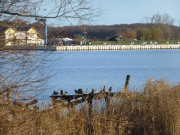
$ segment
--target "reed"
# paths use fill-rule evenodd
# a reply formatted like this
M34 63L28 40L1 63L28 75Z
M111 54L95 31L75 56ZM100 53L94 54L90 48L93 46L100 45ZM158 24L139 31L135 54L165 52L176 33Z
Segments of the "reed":
M172 86L166 81L155 81L151 79L146 82L144 89L141 93L124 91L117 97L110 98L110 106L106 109L106 104L101 100L97 101L93 101L93 110L89 114L89 107L87 103L82 104L77 107L73 108L64 108L58 105L55 109L50 106L45 106L43 110L39 110L35 108L30 110L22 107L18 107L10 105L1 104L0 109L0 134L17 135L25 134L50 135L116 135L180 135L180 85Z

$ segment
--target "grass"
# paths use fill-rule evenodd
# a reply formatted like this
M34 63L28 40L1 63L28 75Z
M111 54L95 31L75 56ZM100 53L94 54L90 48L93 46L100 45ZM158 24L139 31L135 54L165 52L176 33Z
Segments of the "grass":
M159 44L167 44L168 41L170 45L171 44L178 44L179 41L174 40L170 40L166 41L167 40L153 41L149 40L145 41L147 40L143 41L138 40L136 41L94 41L93 40L92 45L131 45L129 44L134 43L134 45L140 45L144 42L147 42L145 43L150 44L150 42L154 42L152 43L157 42Z
M123 91L118 97L113 97L110 101L110 106L106 108L106 104L102 100L93 102L93 109L90 115L89 113L88 104L82 104L77 108L62 108L60 105L54 108L46 105L44 110L31 109L24 109L26 108L10 105L5 105L5 100L2 100L1 99L0 114L0 134L5 135L19 135L24 134L35 135L91 135L89 134L98 135L180 135L180 85L172 86L165 81L154 81L151 79L147 81L143 91L141 93ZM1 104L4 101L4 105Z

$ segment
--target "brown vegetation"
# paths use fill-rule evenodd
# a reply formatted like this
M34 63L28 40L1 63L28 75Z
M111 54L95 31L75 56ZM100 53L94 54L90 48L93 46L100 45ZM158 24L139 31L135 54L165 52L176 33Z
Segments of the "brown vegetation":
M75 108L64 108L56 106L55 108L50 107L46 106L43 110L39 110L36 108L32 109L27 109L27 107L11 105L12 104L6 104L6 98L1 99L0 106L0 134L29 134L60 135L80 135L91 134L104 135L108 134L115 135L119 134L120 135L176 135L180 134L180 112L179 108L180 102L180 85L174 86L170 86L167 82L163 81L156 81L148 80L144 88L144 90L141 94L134 92L131 93L126 91L122 92L120 96L114 97L110 100L110 107L106 108L105 102L101 101L93 101L93 111L89 112L88 106L87 104L83 104Z
M78 26L59 27L49 27L49 34L53 35L55 37L67 37L76 38L77 35L81 35L84 36L84 31L85 33L84 27L86 27L87 36L87 40L88 39L96 41L106 41L112 37L113 36L117 36L121 35L123 38L123 40L129 39L148 40L154 40L158 41L165 40L180 40L180 28L176 26L172 25L162 24L154 24L148 23L146 24L140 23L136 24L123 24L107 26L108 25L90 26L82 26L76 27Z
M162 23L158 24L148 23L144 24L142 23L138 23L136 24L123 24L107 26L107 25L90 26L88 25L78 26L74 26L58 27L48 26L48 40L50 41L54 39L52 38L58 38L69 37L74 39L77 44L81 44L80 43L85 35L84 33L87 32L86 37L87 40L91 40L98 41L103 40L101 41L106 41L112 37L113 36L119 36L121 35L123 37L122 40L132 40L136 39L141 40L154 40L158 41L167 40L180 40L180 27L169 24L164 24ZM12 22L14 23L4 21L6 22L1 21L0 28L1 29L2 29L8 25L12 27L20 26L25 27L33 27L38 30L39 35L43 35L44 30L43 29L44 25L39 22L36 22L29 24L27 22L20 20L16 21ZM6 24L5 26L2 24Z

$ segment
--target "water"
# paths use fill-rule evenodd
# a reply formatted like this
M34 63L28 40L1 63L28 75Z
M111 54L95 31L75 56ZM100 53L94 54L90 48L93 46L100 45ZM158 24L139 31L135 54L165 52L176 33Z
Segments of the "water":
M58 90L62 89L66 91L70 94L74 94L74 89L81 88L90 92L92 88L99 90L103 88L104 84L108 89L111 85L113 87L113 91L119 91L123 89L125 83L126 75L131 75L130 82L130 90L138 90L138 91L142 89L145 83L149 78L158 79L163 79L167 80L172 84L178 84L180 79L180 50L125 50L121 51L83 51L61 52L53 52L54 61L50 61L46 64L52 65L51 73L55 75L48 81L47 84L53 88L46 92L47 96L51 95L54 90Z

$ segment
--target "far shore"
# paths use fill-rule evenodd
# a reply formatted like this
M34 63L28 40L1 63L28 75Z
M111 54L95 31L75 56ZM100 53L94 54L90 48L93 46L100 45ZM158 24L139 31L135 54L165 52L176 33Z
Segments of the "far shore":
M5 46L4 49L17 50L35 50L52 51L92 51L113 50L142 50L159 49L180 49L180 44L146 44L144 45L77 45L71 46L73 45L65 46L43 46L45 45L37 46Z

